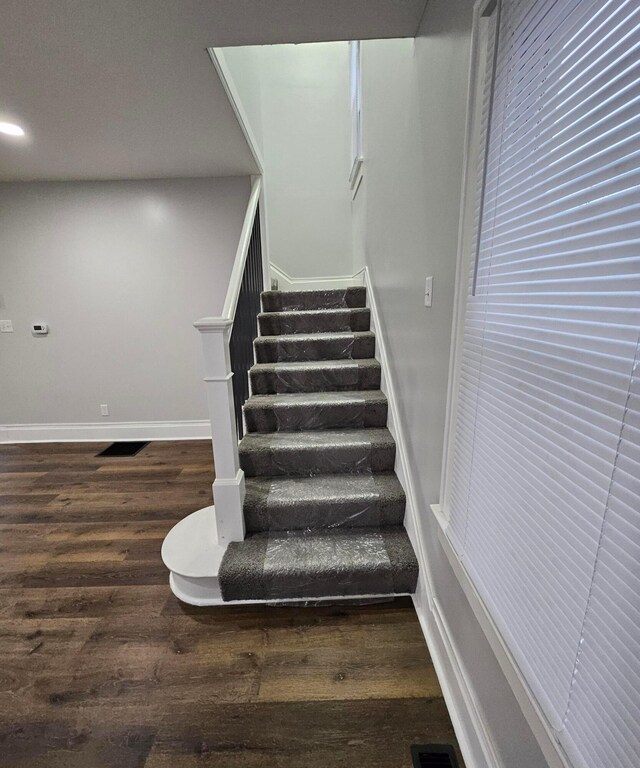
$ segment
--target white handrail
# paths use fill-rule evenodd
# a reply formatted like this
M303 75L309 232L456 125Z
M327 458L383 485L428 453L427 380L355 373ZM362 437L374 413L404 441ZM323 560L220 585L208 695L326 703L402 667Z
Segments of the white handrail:
M232 325L234 320L244 272L245 265L251 239L255 216L261 194L261 177L254 178L237 249L222 312L220 316L202 318L194 323L195 327L201 330L218 328Z

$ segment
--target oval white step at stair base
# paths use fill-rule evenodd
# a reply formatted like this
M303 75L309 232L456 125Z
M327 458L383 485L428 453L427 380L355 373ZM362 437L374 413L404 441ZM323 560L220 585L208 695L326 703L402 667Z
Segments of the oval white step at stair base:
M218 573L225 547L218 545L215 530L215 506L209 506L192 513L174 526L167 535L163 543L161 551L163 562L170 571L169 581L171 590L178 599L185 603L197 606L210 606L248 604L276 603L283 602L304 604L310 600L314 603L318 602L318 598L290 598L286 600L255 600L223 601L218 579ZM389 594L376 594L352 596L337 595L323 597L322 601L337 602L358 599L362 600L389 599Z
M222 599L218 581L218 570L226 547L219 545L216 537L215 514L215 507L212 505L193 512L174 526L167 535L162 545L161 554L164 563L170 571L170 585L173 592L181 601L198 606L222 604Z

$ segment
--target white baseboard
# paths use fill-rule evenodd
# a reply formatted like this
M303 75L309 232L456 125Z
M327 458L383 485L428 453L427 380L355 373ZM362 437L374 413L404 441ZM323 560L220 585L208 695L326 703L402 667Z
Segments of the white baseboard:
M364 269L359 271L352 275L342 276L295 277L293 277L272 262L271 261L270 266L271 275L278 280L278 290L290 291L309 290L318 290L339 289L354 286L362 286L364 283Z
M396 443L396 473L406 495L405 527L419 562L420 572L418 585L413 601L437 674L467 768L507 768L501 759L467 677L429 579L429 569L425 558L426 546L422 539L421 529L418 523L418 504L408 459L408 447L399 413L397 394L387 350L385 337L368 268L363 269L364 284L367 289L367 303L371 312L371 328L376 336L376 357L381 365L382 373L381 388L388 400L388 427Z
M413 598L414 606L433 661L447 707L467 768L508 768L501 757L479 708L473 690L470 686L453 637L436 598L429 609L424 589L419 588Z
M211 439L211 428L209 420L189 420L187 421L157 422L85 423L19 424L0 425L0 443L61 442L94 442L128 440L174 440Z

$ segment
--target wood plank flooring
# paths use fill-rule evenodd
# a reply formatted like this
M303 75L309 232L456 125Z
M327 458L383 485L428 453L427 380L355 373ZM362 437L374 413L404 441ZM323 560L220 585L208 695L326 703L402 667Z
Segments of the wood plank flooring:
M169 591L167 573L160 558L161 541L174 522L209 502L213 477L210 443L203 441L153 442L134 458L96 458L106 443L0 445L0 765L4 768L187 768L204 765L225 768L410 768L410 743L456 743L452 727L410 599L374 605L294 608L260 606L199 609L180 604Z

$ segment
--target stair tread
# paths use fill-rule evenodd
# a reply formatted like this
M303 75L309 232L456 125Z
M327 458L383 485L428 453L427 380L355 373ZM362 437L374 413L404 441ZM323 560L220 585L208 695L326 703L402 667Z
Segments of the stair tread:
M334 315L355 314L371 311L365 307L328 307L326 308L287 310L277 310L269 312L260 312L258 315L259 318L269 318L281 316L286 317L291 317L303 315L320 317L329 314Z
M344 404L345 406L387 402L386 396L379 390L359 390L355 391L340 391L336 392L330 391L326 392L262 394L252 395L244 404L245 409L272 407L313 406Z
M263 599L288 599L362 595L371 594L404 594L413 592L417 581L418 564L405 529L399 526L380 528L349 528L305 531L260 532L247 537L244 541L231 543L225 552L219 574L224 600Z
M258 316L258 325L261 336L272 336L282 334L306 334L328 332L368 331L370 327L370 309L365 307L346 307L338 308L304 309L262 312Z
M305 429L297 431L249 432L241 441L239 447L240 464L247 477L262 476L312 476L324 474L388 472L393 471L396 449L395 443L387 428L375 426L367 427L358 426L335 429Z
M310 477L252 477L245 480L248 495L251 503L261 496L268 494L268 505L298 503L302 505L311 501L321 501L327 504L372 496L399 499L404 498L404 491L395 473L380 473L372 475L318 475Z
M291 432L249 433L244 436L240 442L239 447L241 452L252 450L298 450L312 446L318 449L324 448L329 449L339 446L395 445L393 438L387 427L377 427L375 428L349 429L337 429Z
M330 332L297 333L260 336L254 340L255 357L257 362L282 362L304 360L335 359L358 359L375 357L375 334L370 331L334 331Z
M339 368L371 367L380 368L380 364L378 360L374 358L349 358L345 359L296 361L277 362L257 363L252 366L251 371L258 372L266 371L307 370L315 370L313 369L327 370Z
M403 522L407 497L394 472L365 474L325 474L309 477L246 477L246 492L243 508L247 532L286 530L310 530L398 526Z
M339 332L322 332L272 335L268 336L260 336L255 339L255 343L266 343L271 344L281 342L291 342L300 343L310 340L314 341L319 339L328 340L346 340L354 338L366 338L371 337L375 338L375 334L371 331L341 331Z
M340 308L364 307L366 303L366 289L361 286L352 286L347 288L339 289L296 291L265 291L262 295L262 306L264 312L303 309Z
M333 392L372 391L379 390L381 382L381 365L374 357L319 360L297 360L277 362L257 363L250 370L251 385L253 394Z

